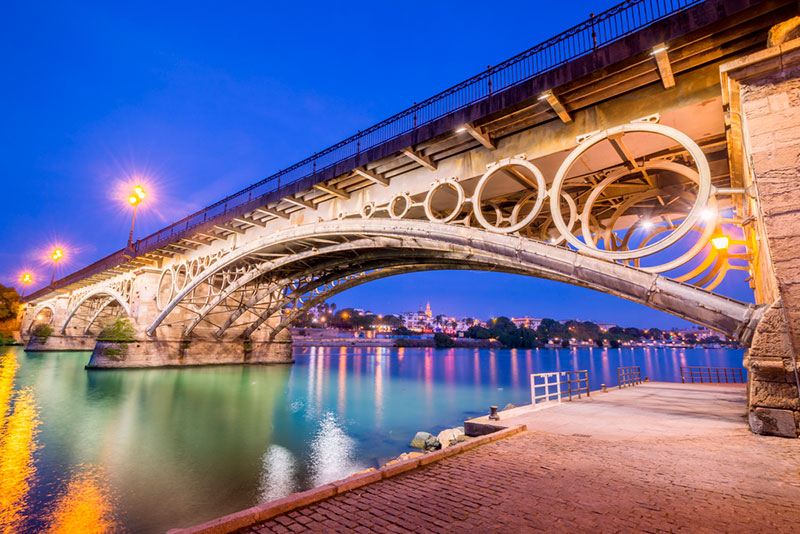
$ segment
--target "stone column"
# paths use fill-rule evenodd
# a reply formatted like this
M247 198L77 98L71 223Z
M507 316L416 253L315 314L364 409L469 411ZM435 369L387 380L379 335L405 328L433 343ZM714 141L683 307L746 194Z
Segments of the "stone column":
M753 281L757 301L770 306L757 328L744 362L748 370L748 417L751 428L755 433L797 437L800 424L800 381L797 374L797 352L800 347L800 39L794 39L721 66L723 96L729 105L729 149L731 153L731 176L747 189L749 196L743 204L745 215L751 216L747 230L752 255Z

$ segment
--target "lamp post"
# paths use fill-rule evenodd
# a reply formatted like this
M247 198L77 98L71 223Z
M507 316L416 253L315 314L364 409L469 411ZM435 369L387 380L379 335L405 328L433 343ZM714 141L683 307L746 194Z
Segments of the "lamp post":
M140 185L135 186L133 194L128 199L130 203L134 208L131 228L129 236L128 245L129 248L132 248L134 227L137 209L139 203L146 197L146 193Z
M24 273L21 278L22 288L22 293L20 296L20 298L24 297L25 292L26 288L27 285L33 282L31 273Z
M54 266L53 271L51 278L51 285L53 285L58 261L63 257L63 252L60 248L56 248L53 252L51 256L54 262Z

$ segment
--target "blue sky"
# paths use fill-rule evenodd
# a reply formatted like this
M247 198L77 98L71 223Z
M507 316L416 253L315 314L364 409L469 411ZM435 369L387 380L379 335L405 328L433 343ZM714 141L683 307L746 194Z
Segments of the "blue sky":
M281 4L253 3L12 3L4 6L0 35L4 83L0 84L0 173L6 201L0 216L0 282L13 284L23 269L32 269L39 281L50 281L47 252L55 243L65 247L66 258L58 277L125 246L131 215L119 187L141 173L153 182L149 201L138 214L136 234L140 237L303 158L539 42L614 4L610 2L573 2L569 5L507 1L498 6L468 0L415 5L375 2ZM502 314L593 318L640 326L684 324L669 316L601 294L556 283L501 274L440 272L411 274L362 286L334 298L338 305L355 305L383 312L409 310L430 299L436 312L483 317ZM738 298L752 298L740 272L722 290Z

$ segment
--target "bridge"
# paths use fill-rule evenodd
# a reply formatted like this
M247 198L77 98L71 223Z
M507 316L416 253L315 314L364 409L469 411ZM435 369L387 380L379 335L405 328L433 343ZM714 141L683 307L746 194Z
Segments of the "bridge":
M413 271L455 269L499 271L554 280L605 292L679 316L739 340L747 349L749 420L755 432L794 436L800 420L800 390L794 351L800 330L800 290L795 283L800 235L797 219L800 136L800 44L796 2L745 0L629 0L535 47L69 275L27 296L22 329L30 350L93 350L88 367L139 367L220 363L272 363L293 361L288 325L304 311L341 291L376 279ZM727 273L746 270L756 303L741 302L714 292ZM101 328L119 316L127 316L134 328L124 340L97 340Z

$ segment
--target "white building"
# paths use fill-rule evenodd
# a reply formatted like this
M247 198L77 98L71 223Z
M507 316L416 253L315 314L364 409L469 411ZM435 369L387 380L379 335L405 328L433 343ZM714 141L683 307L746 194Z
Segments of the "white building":
M526 316L524 317L520 317L518 318L512 317L511 320L518 328L524 327L529 329L534 330L541 324L542 320L541 318L535 318Z
M406 328L410 330L418 331L431 330L433 327L432 314L429 301L424 311L421 305L417 312L404 312L401 317Z

